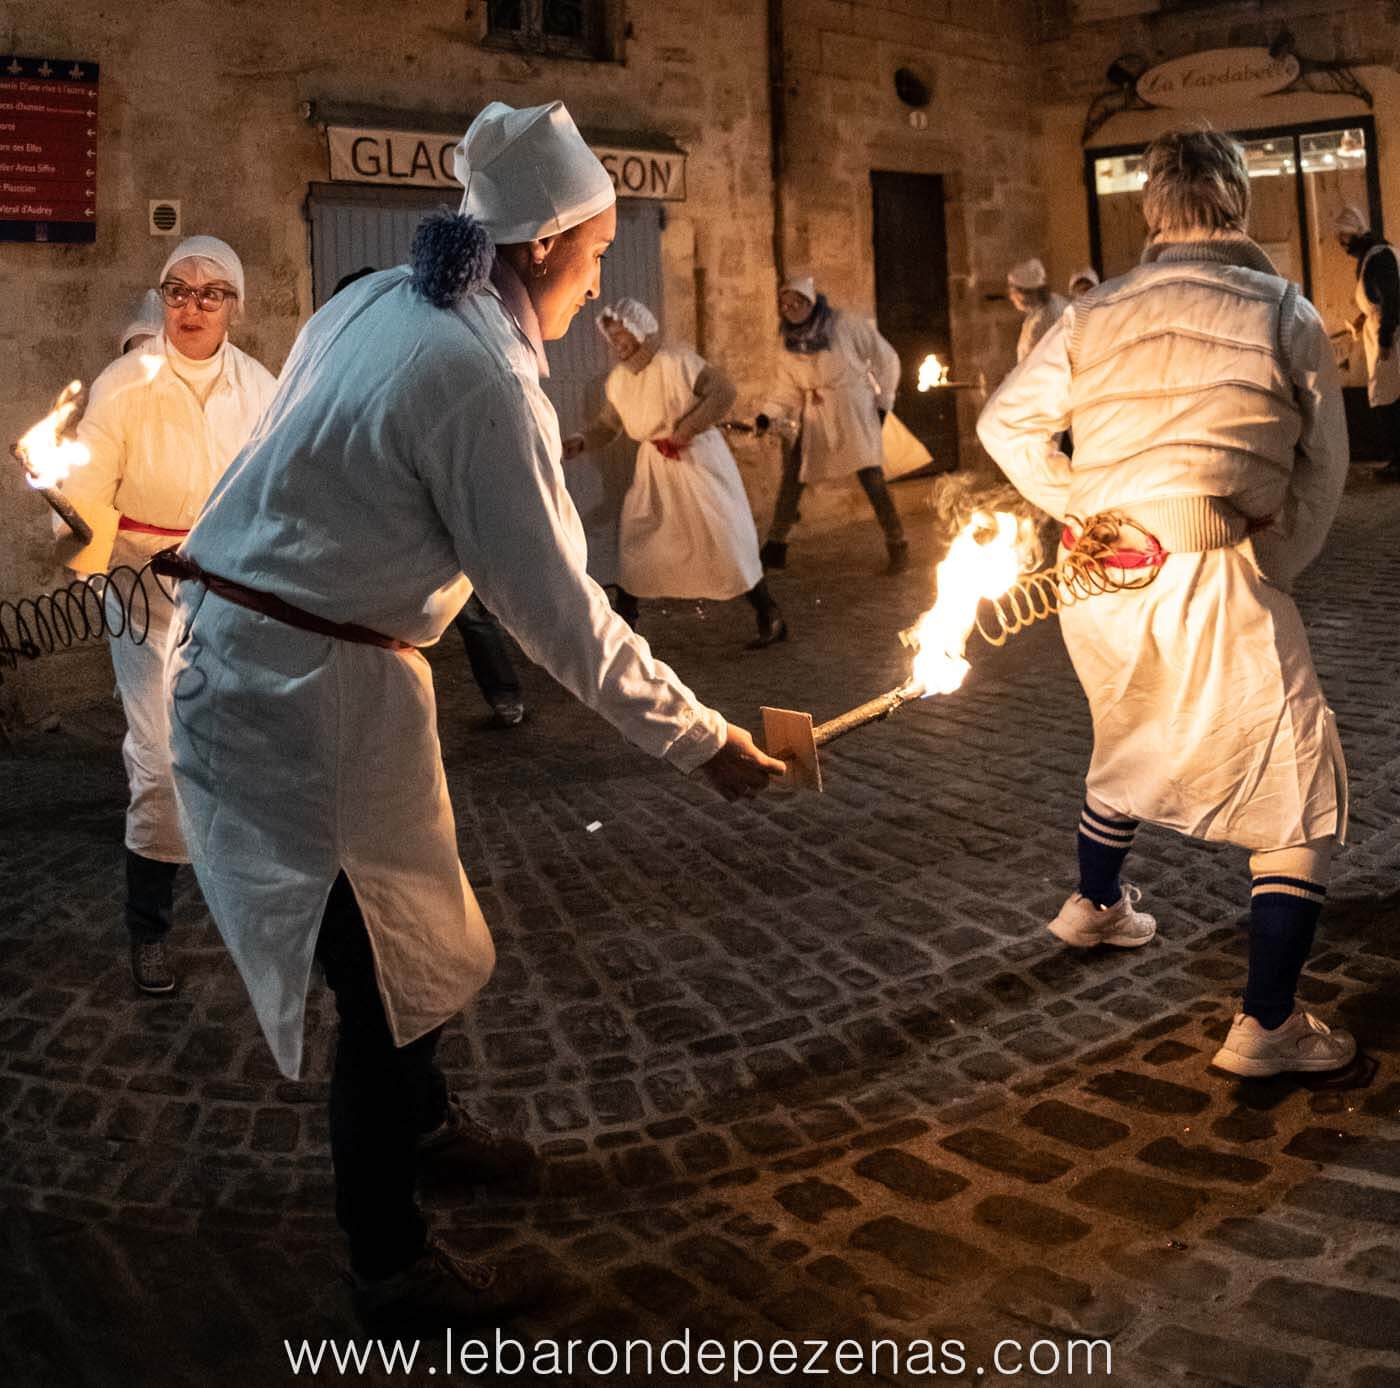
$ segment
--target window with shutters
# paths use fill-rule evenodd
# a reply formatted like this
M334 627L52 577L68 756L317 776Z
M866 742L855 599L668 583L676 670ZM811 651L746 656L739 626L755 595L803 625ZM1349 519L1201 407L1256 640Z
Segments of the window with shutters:
M488 0L485 41L488 45L543 55L607 61L620 57L620 36L617 31L621 0Z

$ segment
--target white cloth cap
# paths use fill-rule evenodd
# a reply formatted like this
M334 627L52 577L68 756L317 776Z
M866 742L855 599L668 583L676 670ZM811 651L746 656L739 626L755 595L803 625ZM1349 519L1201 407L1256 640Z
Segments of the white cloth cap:
M1007 283L1014 288L1024 290L1044 288L1048 282L1047 272L1041 260L1033 257L1019 263L1011 268L1007 275Z
M132 339L141 336L155 336L163 330L164 322L163 304L158 291L150 288L144 294L134 315L123 331L119 340L119 351L125 352Z
M562 102L554 101L546 105L515 109L501 102L491 102L477 115L454 151L454 176L465 186L460 211L478 219L497 245L521 243L555 235L591 219L617 200L611 177L587 145Z
M1353 236L1363 236L1370 230L1369 219L1359 206L1350 204L1343 207L1335 218L1334 225L1337 232Z
M1097 286L1102 281L1093 266L1085 265L1073 273L1068 282L1068 286L1071 290L1077 283L1086 282L1091 286Z
M624 297L602 308L597 320L600 332L604 331L604 322L611 320L619 323L641 343L660 331L658 321L648 307L636 299Z
M159 282L164 282L173 267L181 261L195 257L207 259L216 265L236 291L240 305L245 305L245 284L244 271L239 257L227 243L213 236L196 235L182 240L169 255L160 273Z
M795 293L805 298L811 303L816 304L817 294L813 275L806 276L790 276L781 285L782 291Z

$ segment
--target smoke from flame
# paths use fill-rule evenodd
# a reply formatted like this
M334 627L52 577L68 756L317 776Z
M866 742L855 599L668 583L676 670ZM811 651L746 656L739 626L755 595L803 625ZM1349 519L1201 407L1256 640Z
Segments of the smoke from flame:
M77 413L82 389L81 382L74 380L63 390L51 412L33 426L21 437L16 446L25 463L29 484L36 489L53 487L66 478L73 467L85 465L89 460L90 452L86 445L74 438L65 436L64 431Z
M915 651L911 681L926 695L951 693L960 687L970 667L963 654L982 600L998 598L1014 584L1021 573L1027 544L1034 541L1034 523L1007 512L976 511L954 539L944 560L936 567L936 601L905 636Z

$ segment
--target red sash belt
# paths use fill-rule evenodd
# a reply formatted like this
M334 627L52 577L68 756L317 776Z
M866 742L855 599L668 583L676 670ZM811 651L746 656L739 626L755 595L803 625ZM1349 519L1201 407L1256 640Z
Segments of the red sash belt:
M225 600L302 630L358 644L364 644L399 652L415 651L415 646L355 624L334 622L295 606L278 597L208 572L176 548L159 551L151 560L151 567L158 575L182 580L191 579L203 583L209 590Z
M1148 546L1145 550L1123 549L1112 550L1101 562L1118 568L1128 570L1162 566L1169 555L1154 535L1148 535ZM1066 550L1073 550L1078 542L1078 538L1067 525L1062 532L1061 543Z
M119 517L118 531L127 531L179 538L183 538L189 534L188 529L176 529L161 527L136 520L124 514Z

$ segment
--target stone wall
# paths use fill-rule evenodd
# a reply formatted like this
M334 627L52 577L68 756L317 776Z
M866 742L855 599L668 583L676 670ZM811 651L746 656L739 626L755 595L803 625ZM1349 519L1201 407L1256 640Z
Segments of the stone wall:
M785 0L788 169L785 189L786 267L814 273L836 302L870 314L874 306L871 170L945 175L954 375L994 385L1012 363L1019 319L1003 297L1005 269L1017 259L1041 250L1044 230L1036 178L1034 72L1027 45L1033 8L1020 0L884 0L877 4L846 0ZM934 91L925 129L914 128L894 89L894 72L902 66L914 70ZM961 398L960 432L964 465L979 465L973 429L978 397ZM845 515L860 516L864 503L853 490L845 496Z
M709 352L755 391L771 370L772 340L753 321L770 322L773 297L765 13L749 0L710 0L628 6L625 62L600 63L526 56L481 46L485 4L457 0L389 6L370 0L311 6L266 0L155 0L114 10L105 0L68 0L64 5L0 5L0 32L14 52L100 62L99 239L91 246L0 244L0 358L7 364L0 394L0 436L11 439L46 409L59 385L75 375L89 381L115 355L116 337L139 293L153 282L172 242L147 234L147 199L178 196L186 234L205 230L228 239L245 261L249 290L246 321L234 337L275 372L312 305L305 203L308 185L327 178L325 138L301 115L305 102L388 108L465 121L490 98L523 105L562 97L580 123L600 130L651 131L670 136L689 153L687 202L674 205L662 245L669 315L681 332L704 320ZM61 578L51 563L48 510L9 468L0 469L0 598L31 594ZM85 684L78 667L95 666L84 687L105 679L99 651L90 660L44 661L7 677L0 699L38 688L40 706L63 698L64 686ZM746 461L758 505L774 463L756 449ZM695 284L704 284L705 304L694 303Z
M1043 70L1039 95L1047 103L1090 97L1105 86L1104 75L1113 59L1125 53L1139 53L1151 63L1186 54L1215 48L1268 45L1285 27L1294 35L1296 53L1316 59L1346 58L1371 65L1394 66L1400 61L1400 4L1395 0L1224 0L1179 8L1161 5L1160 0L1096 0L1088 7L1080 0L1034 0L1036 53ZM1114 4L1120 8L1116 16L1107 13Z
M235 339L275 371L312 306L305 193L327 176L325 138L302 114L306 102L416 112L439 127L495 98L519 105L563 97L582 125L666 134L689 152L687 202L671 205L662 248L668 322L679 335L700 334L704 351L736 378L742 410L762 399L776 360L766 5L750 0L693 0L625 5L623 62L597 63L514 54L483 46L483 0L387 7L373 0L309 7L266 0L155 0L114 13L104 0L72 0L62 6L0 5L0 28L13 51L100 62L99 239L92 247L0 245L0 350L10 369L0 399L0 434L11 438L46 408L57 386L74 375L90 380L114 354L116 333L171 247L146 231L148 198L181 198L185 233L208 231L230 240L246 262L250 301ZM946 175L955 367L960 375L997 380L1010 360L1016 319L999 295L1007 263L1041 245L1028 48L1032 0L785 0L790 175L785 190L787 265L813 268L837 301L869 313L873 305L869 172L872 168ZM13 471L0 472L0 598L31 594L61 578L51 563L48 513ZM773 443L735 446L755 515L766 525L779 464ZM804 511L809 533L868 513L855 485L821 489ZM914 130L892 87L896 67L913 66L934 88L927 129ZM26 678L47 705L81 682L79 660L40 662ZM964 462L974 458L972 400L963 402ZM25 671L9 676L2 699L24 685ZM919 488L901 488L901 504L921 504ZM105 680L100 652L92 655L93 680Z

